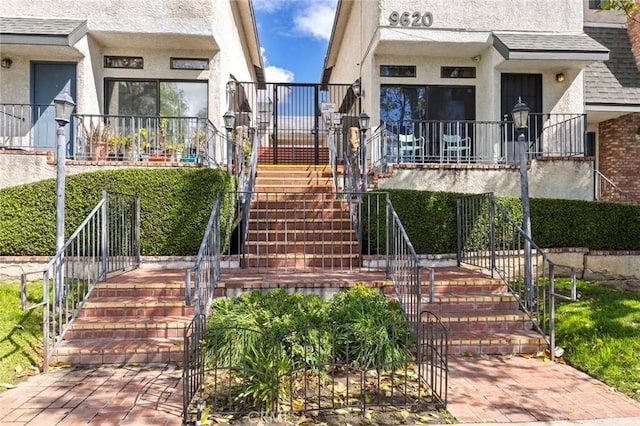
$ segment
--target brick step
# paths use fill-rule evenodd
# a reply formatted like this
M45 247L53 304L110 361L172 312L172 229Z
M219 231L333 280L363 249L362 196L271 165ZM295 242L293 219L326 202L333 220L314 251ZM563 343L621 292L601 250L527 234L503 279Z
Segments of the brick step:
M290 167L285 169L272 167L271 168L259 167L256 171L256 180L272 180L274 179L287 181L292 180L305 180L312 181L333 182L333 174L330 168L318 168L314 169L304 168L298 168Z
M310 220L316 221L321 220L346 219L350 218L349 212L344 210L331 209L323 210L316 210L290 208L286 210L265 209L259 210L251 210L250 213L249 220L262 221L301 220L307 221Z
M166 283L98 283L94 289L91 296L92 298L109 297L152 297L156 298L161 297L184 297L184 282L168 282Z
M184 334L184 327L191 321L192 317L188 316L169 316L165 317L155 316L153 317L142 317L126 318L126 321L122 321L115 317L86 317L78 318L72 323L71 327L65 335L65 340L88 339L113 339L117 340L126 339L171 338L182 338Z
M314 186L333 187L334 182L332 176L306 176L301 174L299 175L295 174L282 176L278 175L266 175L262 172L256 179L256 186L269 185L298 186Z
M359 257L347 254L329 254L317 255L313 254L293 255L281 255L270 255L267 257L263 256L249 255L244 257L243 266L251 268L276 268L297 269L320 268L340 269L349 268L354 268L359 266Z
M274 192L297 193L329 193L333 194L334 190L332 185L320 186L303 186L293 185L271 184L260 184L256 183L255 191L259 193L263 192Z
M259 255L266 256L287 254L291 256L298 255L323 255L327 254L334 255L350 255L354 256L359 254L359 245L354 241L330 242L292 241L281 241L279 242L261 242L260 244L252 243L246 244L246 248L245 253L249 255Z
M336 243L356 241L356 234L350 227L343 224L344 228L337 227L326 229L300 230L289 229L285 231L277 229L269 230L248 230L248 244L254 244L264 242L300 242Z
M253 203L260 202L284 202L288 203L295 202L314 202L337 201L341 201L334 192L298 192L286 193L281 191L279 192L259 192L255 191L252 201Z
M263 211L280 210L290 211L303 210L323 210L327 209L336 210L344 210L348 209L348 204L343 200L337 198L332 194L326 199L318 199L318 197L293 199L283 199L282 194L274 194L273 198L268 196L272 194L256 194L251 206L251 210Z
M183 338L172 339L164 338L154 338L152 339L123 339L119 340L107 339L88 339L63 341L50 359L50 363L66 363L76 365L115 364L134 363L165 363L170 362L183 363Z
M506 310L504 311L478 312L443 312L438 316L440 320L449 331L453 332L468 331L481 333L484 332L492 332L510 330L531 330L532 326L532 322L525 313L517 310Z
M548 347L547 343L543 336L536 332L531 330L507 331L494 332L489 335L471 332L461 333L463 332L451 333L448 336L448 351L449 355L512 354L535 354Z
M102 297L98 298L89 298L85 303L79 313L79 318L94 317L125 317L129 318L134 317L173 316L192 316L194 308L190 306L185 305L184 298L164 298L160 300L153 297Z
M471 311L486 312L512 310L518 310L518 302L511 294L507 293L479 294L468 293L460 295L451 294L435 295L433 303L429 303L428 297L423 297L423 301L422 305L423 309L437 314L445 312L462 312Z
M314 220L316 219L305 221L277 221L267 222L263 220L260 221L250 220L248 224L249 231L276 231L280 232L289 231L298 231L315 232L321 230L330 230L351 232L351 222L349 218L337 218L330 220Z

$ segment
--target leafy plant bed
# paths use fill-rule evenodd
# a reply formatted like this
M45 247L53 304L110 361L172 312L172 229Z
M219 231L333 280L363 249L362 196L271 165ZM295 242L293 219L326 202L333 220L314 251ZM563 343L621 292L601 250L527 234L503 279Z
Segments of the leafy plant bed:
M203 341L207 374L198 394L205 401L211 416L219 423L224 421L235 424L255 424L255 420L286 418L297 424L345 424L345 417L357 418L359 424L416 424L441 421L441 414L434 407L438 405L420 374L422 362L416 355L418 339L404 319L399 303L385 298L378 290L357 286L326 302L314 295L290 294L282 289L263 294L257 291L245 294L234 300L224 298L215 300Z

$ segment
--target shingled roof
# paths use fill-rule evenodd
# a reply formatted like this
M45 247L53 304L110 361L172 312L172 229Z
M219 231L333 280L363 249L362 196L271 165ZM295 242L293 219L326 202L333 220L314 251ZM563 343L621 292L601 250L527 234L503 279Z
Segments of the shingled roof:
M587 105L619 105L640 106L640 73L632 50L627 28L607 27L594 27L584 27L585 33L610 49L610 59L606 61L600 61L592 63L585 71L585 101Z
M0 42L8 44L39 44L62 45L71 45L87 32L85 20L67 19L39 18L29 18L3 17L0 20Z

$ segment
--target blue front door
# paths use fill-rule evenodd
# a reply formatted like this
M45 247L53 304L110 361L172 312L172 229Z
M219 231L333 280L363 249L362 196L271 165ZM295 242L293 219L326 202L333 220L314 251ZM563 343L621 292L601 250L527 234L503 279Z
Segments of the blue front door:
M33 112L33 145L35 149L46 150L55 150L56 144L56 135L55 108L52 101L61 93L67 90L75 102L76 96L76 63L46 62L31 62L31 103L34 107ZM67 155L72 154L71 142L73 127L67 124L65 131L67 139Z

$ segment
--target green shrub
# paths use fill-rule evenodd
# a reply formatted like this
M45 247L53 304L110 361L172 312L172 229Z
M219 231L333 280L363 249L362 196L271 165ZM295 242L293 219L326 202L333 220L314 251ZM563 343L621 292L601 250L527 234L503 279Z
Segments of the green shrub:
M139 195L141 199L141 255L193 255L197 252L218 191L235 190L235 180L226 171L207 169L176 168L172 169L134 169L108 170L67 176L65 190L65 234L67 239L95 206L101 197L102 190ZM26 256L31 255L50 256L55 253L55 178L0 190L0 255L13 255ZM235 212L234 196L226 194L224 202L223 217L228 218ZM222 229L223 236L228 234Z

